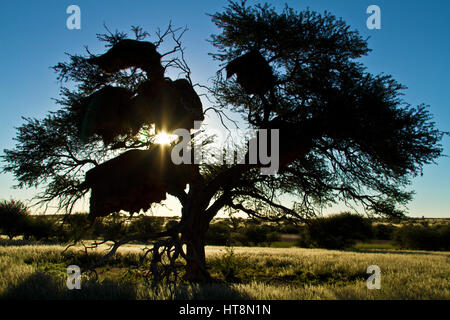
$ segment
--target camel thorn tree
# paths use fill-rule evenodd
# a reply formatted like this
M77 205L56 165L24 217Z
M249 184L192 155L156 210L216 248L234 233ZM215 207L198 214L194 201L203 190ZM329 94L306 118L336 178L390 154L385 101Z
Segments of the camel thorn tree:
M444 133L437 130L426 105L412 106L401 99L403 87L389 75L370 75L358 59L370 52L367 41L343 21L328 13L322 14L308 10L297 12L287 7L280 11L268 5L249 6L231 1L223 11L211 15L212 22L218 27L219 33L211 36L210 42L215 49L211 56L227 70L219 70L211 86L194 86L181 44L184 29L174 29L171 25L152 42L145 41L148 34L140 28L133 27L135 39L131 40L123 33L107 33L98 37L107 43L107 51L99 55L69 55L69 61L54 66L60 80L75 83L74 89L61 88L60 109L41 120L27 118L18 130L15 149L5 151L4 171L13 173L20 187L47 186L39 201L58 200L60 207L70 211L75 202L90 192L90 214L93 219L117 211L139 212L164 199L168 193L181 203L180 222L155 236L154 247L147 252L151 257L151 268L156 279L176 276L174 260L185 259L185 279L199 282L211 280L205 261L205 236L211 221L221 210L228 209L242 212L257 219L307 221L325 205L339 201L356 201L367 213L395 216L402 215L401 207L411 200L412 192L405 189L412 178L421 172L424 165L434 162L442 153L440 142ZM279 169L276 174L261 175L262 163L229 164L191 163L173 164L170 154L178 140L171 145L154 145L154 134L161 131L172 132L178 128L192 129L194 121L202 121L206 111L214 111L224 120L226 110L240 114L250 129L279 129ZM194 88L205 89L211 105L205 110ZM161 44L167 40L174 41L173 49L161 53ZM123 244L136 238L115 239L114 251ZM168 79L169 70L182 71L179 79ZM166 268L160 268L164 255L172 263ZM208 141L193 137L205 145ZM286 196L293 200L287 203Z

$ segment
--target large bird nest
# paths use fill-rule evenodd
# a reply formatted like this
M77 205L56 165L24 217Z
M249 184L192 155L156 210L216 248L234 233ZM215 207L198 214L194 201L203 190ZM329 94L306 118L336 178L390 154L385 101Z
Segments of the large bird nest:
M132 214L141 210L147 211L153 203L158 203L165 199L168 191L176 188L184 190L192 175L192 166L184 164L176 165L170 160L171 148L167 146L154 146L148 150L130 150L86 172L86 186L91 189L90 208L90 216L94 218L108 215L113 212L117 212L121 210L127 211Z

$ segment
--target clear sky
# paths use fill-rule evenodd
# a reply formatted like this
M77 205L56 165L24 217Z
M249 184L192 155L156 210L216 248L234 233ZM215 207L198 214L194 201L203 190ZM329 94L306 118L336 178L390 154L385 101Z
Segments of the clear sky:
M111 0L33 1L3 1L0 5L0 109L0 155L5 148L14 147L15 128L22 124L21 116L43 118L48 111L58 109L52 100L58 96L60 86L50 67L66 59L64 52L82 53L86 44L93 53L100 53L104 51L103 45L96 40L96 33L104 32L103 23L107 24L110 29L128 31L131 25L138 25L153 33L157 27L164 28L171 20L175 26L186 26L190 29L184 37L187 59L193 72L193 81L203 83L214 75L216 65L207 54L214 50L206 40L216 30L207 14L221 10L228 2L221 0L160 1L146 0L115 1ZM326 10L343 19L353 28L359 30L363 36L370 36L369 47L374 50L363 60L369 72L377 74L382 72L393 75L396 80L408 87L404 99L414 105L425 103L430 105L439 130L450 131L450 22L449 18L450 1L444 0L412 1L396 0L383 1L375 0L284 0L286 1L268 1L280 10L286 2L290 7L300 10L307 7L322 12ZM426 166L423 177L415 178L411 187L417 193L409 206L409 216L450 217L450 158L440 158L437 165ZM0 174L0 199L30 199L36 190L13 190L14 180L10 174ZM70 30L66 28L67 7L74 4L81 8L81 30ZM369 5L378 5L381 10L381 30L369 30L365 24L369 15L365 12ZM447 136L443 142L444 154L450 154L450 140ZM249 0L248 4L258 3Z

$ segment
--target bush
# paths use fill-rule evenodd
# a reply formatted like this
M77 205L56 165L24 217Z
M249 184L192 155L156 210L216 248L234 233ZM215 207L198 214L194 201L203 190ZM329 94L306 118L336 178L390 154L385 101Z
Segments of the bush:
M206 235L206 244L211 245L229 245L233 242L231 237L232 233L232 229L229 224L225 221L220 221L210 225Z
M396 229L396 227L391 224L377 224L372 227L373 231L373 238L379 240L391 240L393 239L393 235Z
M249 246L260 245L264 243L268 244L268 245L281 239L281 234L277 232L277 228L265 223L259 223L252 221L246 221L243 226L237 226L232 224L232 221L224 220L211 224L206 235L206 243L209 245L240 245Z
M99 235L103 240L119 239L127 236L127 228L126 219L119 213L114 213L107 217L102 219L102 229Z
M119 238L132 235L141 237L141 241L150 240L151 238L151 234L163 231L164 218L160 217L147 216L143 215L134 216L130 218L119 213L115 213L107 217L97 219L93 222L90 220L87 213L77 213L66 217L64 232L67 240L96 239L119 239Z
M230 245L236 245L234 246L245 245L249 245L248 240L244 233L241 231L230 232Z
M235 255L232 247L227 247L225 255L210 260L208 264L211 269L213 273L216 272L220 275L221 278L227 282L232 282L237 283L241 282L240 273L244 270L247 265L247 261L243 257Z
M19 235L23 235L26 229L29 224L29 217L30 213L28 208L22 201L16 200L10 200L8 201L4 200L0 202L0 230L11 239Z
M28 217L26 225L24 229L24 237L27 239L33 238L38 241L41 240L49 240L49 239L57 236L56 227L53 221L47 216L36 216L32 217Z
M267 237L268 233L272 231L270 227L269 226L264 224L260 225L258 225L251 223L253 224L250 224L245 228L243 233L245 237L244 241L246 245L256 245L261 244L267 241Z
M101 227L101 221L96 222L94 228L88 228L91 224L87 213L75 213L65 217L63 228L60 233L60 237L65 241L77 241L90 238L97 232L99 235L102 231Z
M298 234L301 230L301 226L300 226L293 224L282 224L279 229L279 232L283 234Z
M128 227L128 233L140 236L142 240L150 240L154 237L151 237L152 234L160 232L163 230L163 224L164 220L161 218L150 216L140 215L142 216L133 217Z
M357 240L364 240L369 239L372 235L372 229L371 222L367 219L360 215L346 212L337 214L322 218L316 218L310 222L307 228L308 235L302 241L310 241L312 246L330 249L341 249L349 247L355 244Z
M301 227L298 234L299 238L295 243L295 246L305 248L309 248L314 247L313 241L310 236L310 234L307 227Z
M281 234L279 232L273 231L268 233L267 233L266 237L266 241L269 246L273 243L281 240Z
M425 226L423 225L405 225L394 232L394 241L401 247L405 249L426 250L450 250L450 225Z

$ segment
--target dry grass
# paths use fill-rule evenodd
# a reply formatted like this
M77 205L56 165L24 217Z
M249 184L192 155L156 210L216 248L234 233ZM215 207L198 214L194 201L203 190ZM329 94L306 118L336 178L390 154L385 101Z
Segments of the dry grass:
M178 299L279 299L285 300L306 299L450 299L450 252L394 251L375 250L364 252L336 251L316 249L286 248L257 248L235 247L232 253L225 247L207 247L207 258L210 270L214 276L228 280L228 285L188 286L180 286L174 296ZM62 255L63 246L25 245L23 246L0 246L0 298L39 299L167 299L171 297L169 289L165 288L155 292L136 279L124 276L128 267L137 261L142 247L133 245L123 247L113 262L101 270L101 282L82 280L82 290L68 290L65 285L65 269L70 263L86 261L78 248L70 249L68 254ZM378 265L381 269L381 290L368 290L366 284L366 270L369 265ZM89 259L95 259L100 253L90 255Z

